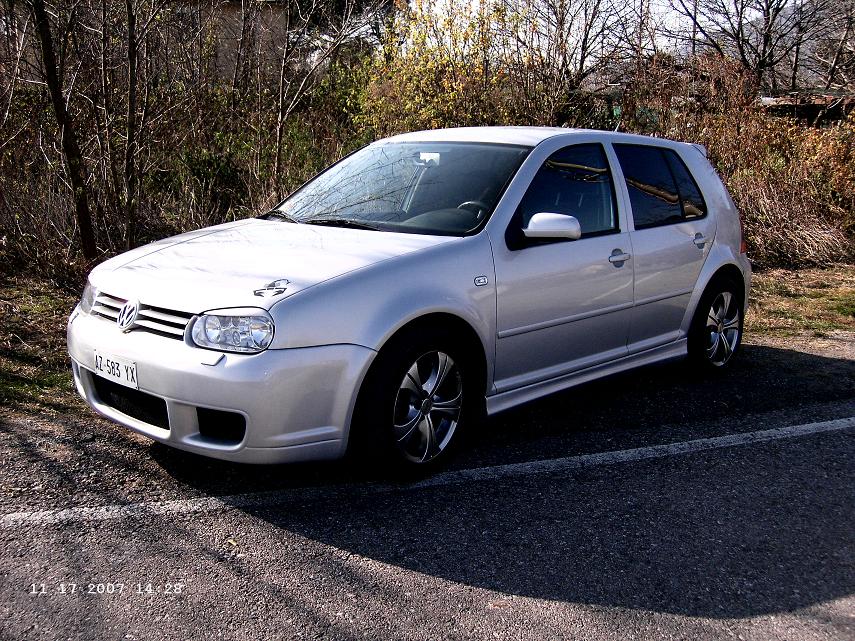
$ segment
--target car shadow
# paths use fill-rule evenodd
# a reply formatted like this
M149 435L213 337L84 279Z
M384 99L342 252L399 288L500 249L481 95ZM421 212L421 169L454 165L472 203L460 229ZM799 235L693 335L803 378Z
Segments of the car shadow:
M359 491L360 479L345 465L336 463L254 467L212 461L154 444L151 454L171 476L205 493L222 495L279 489L332 484L338 489L311 501L298 498L284 505L236 506L280 528L362 556L457 583L526 597L717 618L735 618L795 610L855 593L855 464L838 449L852 434L847 432L816 439L799 439L753 448L732 448L650 461L582 469L555 475L369 493ZM822 421L829 403L855 403L855 362L748 344L732 371L720 376L695 377L681 362L656 366L594 382L496 416L470 436L469 449L455 461L455 467L475 467L620 449L786 425L788 414L802 410ZM781 423L757 425L750 415L781 413Z
M855 398L855 360L831 358L794 350L757 345L744 345L738 359L724 372L698 373L684 361L675 361L630 371L589 383L510 410L487 422L472 438L473 442L466 455L494 463L569 455L604 449L622 449L659 443L709 437L761 428L747 425L745 418L761 414L780 415L778 426L794 423L789 417L798 409ZM469 466L469 460L461 460L463 468ZM820 412L817 420L825 419Z

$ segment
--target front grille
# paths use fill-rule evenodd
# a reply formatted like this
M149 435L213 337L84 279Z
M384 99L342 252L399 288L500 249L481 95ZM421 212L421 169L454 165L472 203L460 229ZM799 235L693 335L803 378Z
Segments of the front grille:
M96 394L100 402L126 415L148 424L169 430L169 423L166 402L161 398L130 388L118 384L92 373L93 384Z
M186 327L193 314L144 304L141 301L137 319L134 324L131 331L145 331L175 339L183 339ZM119 311L128 300L99 291L92 309L92 314L114 321L118 318Z

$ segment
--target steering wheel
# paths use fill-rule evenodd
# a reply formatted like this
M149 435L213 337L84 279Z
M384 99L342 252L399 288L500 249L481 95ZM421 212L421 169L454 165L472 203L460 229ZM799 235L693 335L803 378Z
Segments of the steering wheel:
M457 206L458 209L466 209L471 211L476 214L477 219L480 220L483 215L489 210L489 205L482 201L476 200L470 200L462 203Z

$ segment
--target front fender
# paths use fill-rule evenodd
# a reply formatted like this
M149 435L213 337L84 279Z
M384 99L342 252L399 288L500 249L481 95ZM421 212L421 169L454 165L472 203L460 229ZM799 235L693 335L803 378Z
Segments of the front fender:
M492 381L492 364L495 351L496 321L496 293L492 251L488 235L483 232L474 236L462 238L408 254L349 273L298 293L278 303L270 310L276 325L276 334L271 348L280 349L337 344L355 344L378 351L395 332L408 323L427 314L444 313L456 316L469 324L480 338L487 360L488 381Z

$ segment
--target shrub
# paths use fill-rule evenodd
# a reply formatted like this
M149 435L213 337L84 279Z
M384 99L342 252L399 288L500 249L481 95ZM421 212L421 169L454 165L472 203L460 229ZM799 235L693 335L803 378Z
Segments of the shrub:
M853 169L849 164L836 162L848 146L851 151L852 121L822 130L788 120L773 118L753 109L740 113L733 113L701 119L696 140L707 146L710 158L721 174L743 216L750 258L760 267L821 265L851 258L852 210L845 205L853 202Z

